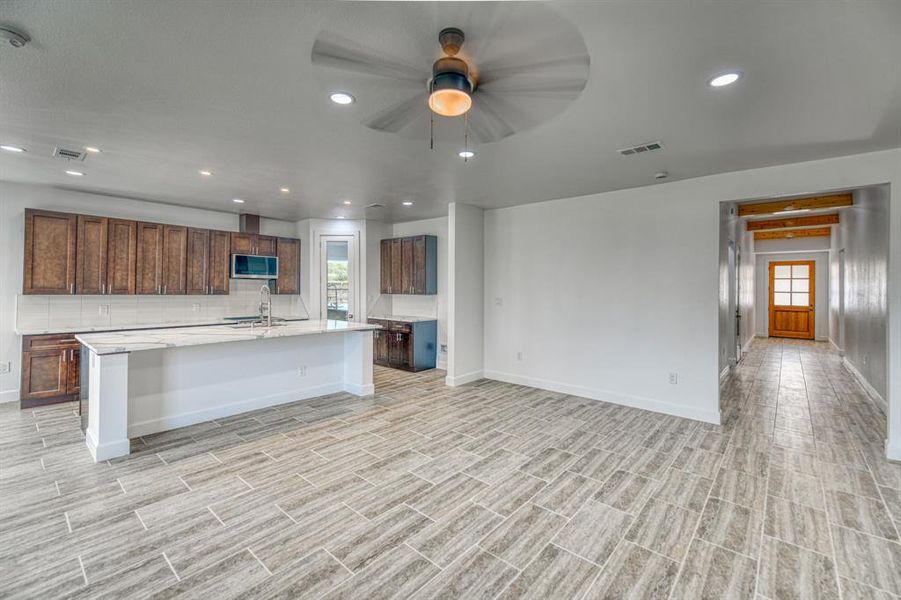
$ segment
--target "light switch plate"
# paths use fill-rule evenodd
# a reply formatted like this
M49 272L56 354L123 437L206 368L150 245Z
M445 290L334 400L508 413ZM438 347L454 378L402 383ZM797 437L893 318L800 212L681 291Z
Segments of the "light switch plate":
M2 362L4 363L0 363L0 374L5 374L10 373L11 369L11 363L9 362Z

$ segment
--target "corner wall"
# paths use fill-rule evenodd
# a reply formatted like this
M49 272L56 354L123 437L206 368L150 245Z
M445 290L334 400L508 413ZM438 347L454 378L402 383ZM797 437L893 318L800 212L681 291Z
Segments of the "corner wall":
M477 380L483 377L484 309L483 305L486 261L486 245L485 214L481 208L459 203L450 203L448 209L448 350L446 384L454 386Z

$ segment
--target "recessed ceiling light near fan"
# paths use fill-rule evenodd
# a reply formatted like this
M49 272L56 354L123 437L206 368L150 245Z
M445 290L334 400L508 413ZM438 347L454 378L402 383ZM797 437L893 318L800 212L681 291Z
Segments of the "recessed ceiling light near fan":
M358 103L358 112L364 115L363 124L374 130L395 133L414 139L430 139L434 128L435 140L462 133L464 126L475 144L496 141L539 125L565 110L583 91L588 81L590 58L580 31L554 8L542 3L441 3L353 3L353 10L338 2L312 47L311 60L325 90L350 89L366 93L368 103ZM465 116L465 125L458 124L450 118Z

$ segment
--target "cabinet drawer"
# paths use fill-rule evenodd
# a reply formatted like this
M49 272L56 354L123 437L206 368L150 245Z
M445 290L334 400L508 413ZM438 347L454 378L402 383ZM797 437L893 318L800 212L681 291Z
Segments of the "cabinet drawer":
M76 339L74 334L60 334L56 335L49 335L27 336L23 336L23 352L42 350L49 350L73 348L78 348L80 345Z
M380 325L389 331L403 333L410 333L412 330L410 323L399 321L376 319L370 319L367 321L371 324Z

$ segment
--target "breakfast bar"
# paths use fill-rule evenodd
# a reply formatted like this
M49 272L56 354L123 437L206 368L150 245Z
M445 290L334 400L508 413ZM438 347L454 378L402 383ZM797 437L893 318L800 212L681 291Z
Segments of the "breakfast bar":
M76 338L82 345L83 369L86 373L82 393L87 399L86 443L96 462L130 454L129 439L281 404L342 391L363 397L374 393L372 331L380 328L376 325L330 320L285 322L273 327L238 324L78 334Z

